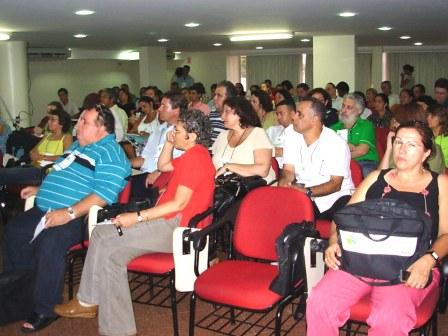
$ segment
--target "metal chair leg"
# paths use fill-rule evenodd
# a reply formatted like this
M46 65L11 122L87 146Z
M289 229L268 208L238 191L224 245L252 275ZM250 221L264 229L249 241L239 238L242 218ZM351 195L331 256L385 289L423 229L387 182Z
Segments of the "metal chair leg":
M236 323L235 310L234 308L230 308L230 316L231 324L235 324Z
M193 292L190 299L190 309L189 328L189 336L194 336L195 320L195 315L196 297L194 292Z
M74 285L74 257L69 255L68 264L68 296L69 300L73 299Z
M175 274L173 270L170 275L170 287L171 305L173 324L173 335L178 336L179 334L178 326L177 305L176 295L175 282Z
M349 320L346 325L347 330L346 332L346 336L350 336L351 334L351 332L352 324Z

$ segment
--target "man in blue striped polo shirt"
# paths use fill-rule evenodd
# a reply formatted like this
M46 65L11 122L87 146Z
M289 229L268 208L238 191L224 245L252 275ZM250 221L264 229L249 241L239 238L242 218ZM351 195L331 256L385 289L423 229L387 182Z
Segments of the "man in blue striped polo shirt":
M22 331L28 333L44 328L56 319L53 309L55 305L62 302L65 261L64 257L69 248L83 240L82 233L83 217L93 205L103 206L115 202L119 193L126 184L125 178L130 175L130 165L124 152L115 140L113 115L108 109L99 107L84 110L78 122L77 140L56 162L51 173L45 178L40 188L36 187L28 187L22 190L21 196L25 198L37 194L35 207L17 216L6 226L5 235L4 271L37 270L36 278L33 313L22 327ZM36 227L43 216L45 219L45 229L31 242Z

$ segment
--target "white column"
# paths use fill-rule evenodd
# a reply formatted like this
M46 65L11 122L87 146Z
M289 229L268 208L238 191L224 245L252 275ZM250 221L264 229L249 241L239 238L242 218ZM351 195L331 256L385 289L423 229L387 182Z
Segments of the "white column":
M241 81L241 67L240 56L227 56L226 61L226 79L231 82L236 83Z
M166 47L154 47L148 46L139 48L139 52L140 58L139 62L140 86L156 85L160 89L165 92L169 87L166 77L167 68L166 51Z
M26 42L18 41L10 41L6 42L0 42L0 112L2 116L8 123L12 124L12 120L17 116L20 116L21 122L21 126L26 127L30 126L29 103L28 84L29 78L27 62L27 51Z
M326 83L331 82L336 84L341 81L347 82L351 91L355 89L355 58L356 54L355 37L354 35L346 35L342 36L313 36L313 87L325 87Z
M378 89L376 90L380 90L380 85L383 79L383 51L382 47L373 47L372 50L372 59L371 70L372 78L371 76L372 84L371 82L372 87Z

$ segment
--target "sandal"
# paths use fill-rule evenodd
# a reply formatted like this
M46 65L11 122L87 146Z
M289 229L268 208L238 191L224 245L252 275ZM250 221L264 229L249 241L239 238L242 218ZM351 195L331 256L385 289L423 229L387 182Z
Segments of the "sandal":
M58 316L47 316L40 314L34 312L26 321L25 323L31 324L32 328L28 328L24 326L22 326L21 331L24 333L32 333L45 328L57 319L58 319Z

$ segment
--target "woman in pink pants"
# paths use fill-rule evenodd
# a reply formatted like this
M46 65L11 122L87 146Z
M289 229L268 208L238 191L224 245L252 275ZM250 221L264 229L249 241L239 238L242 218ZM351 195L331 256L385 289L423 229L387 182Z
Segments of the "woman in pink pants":
M393 286L370 286L356 277L339 269L341 252L338 242L335 223L332 223L332 231L328 248L325 252L325 262L329 270L314 289L307 302L307 336L324 336L339 335L339 328L350 318L350 308L366 295L370 293L371 311L367 321L370 336L392 336L408 335L415 325L416 319L416 309L428 295L438 295L440 276L438 270L434 268L437 262L448 254L448 177L429 171L427 167L427 161L433 147L431 131L425 123L411 122L401 125L398 129L393 144L393 157L397 168L371 172L354 193L349 203L361 202L366 199L387 197L404 200L413 206L421 209L431 217L433 225L432 232L433 243L430 250L408 268L410 275L406 283ZM425 288L432 271L433 277L431 283Z

